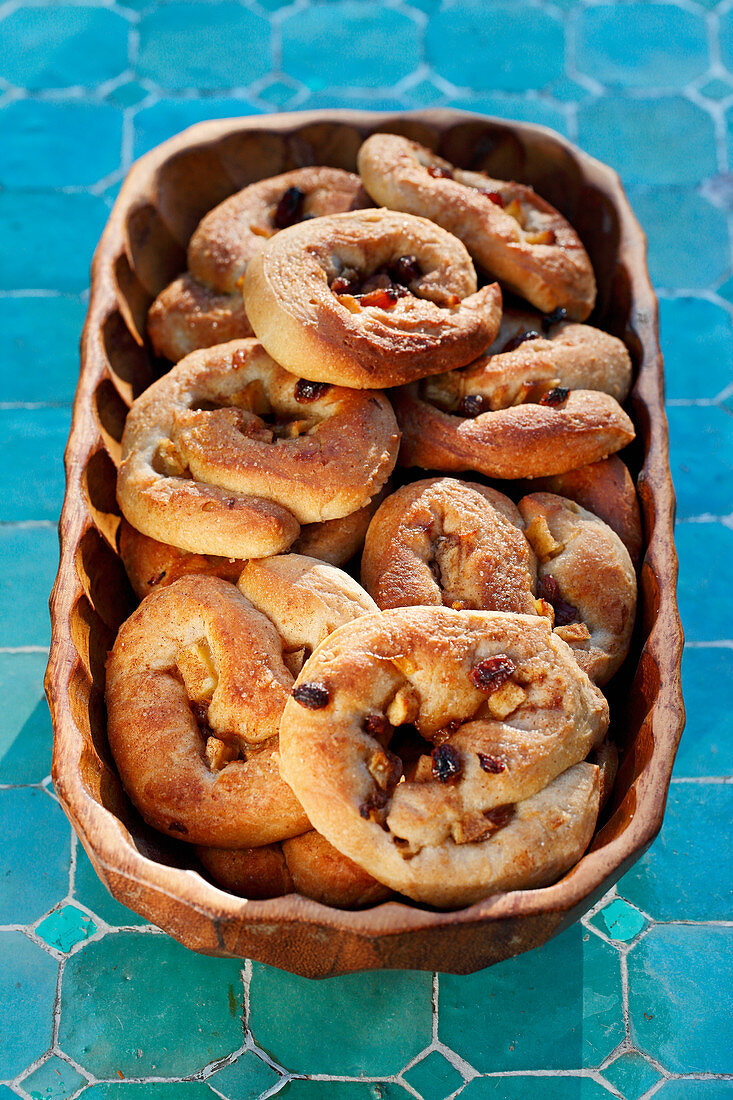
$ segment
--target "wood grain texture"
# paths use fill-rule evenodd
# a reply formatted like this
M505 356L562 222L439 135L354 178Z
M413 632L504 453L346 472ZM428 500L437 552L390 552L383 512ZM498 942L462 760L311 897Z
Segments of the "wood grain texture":
M66 455L67 489L60 527L61 562L51 599L53 635L46 685L55 731L53 778L60 799L99 874L114 896L192 949L214 955L250 957L313 978L363 969L406 968L468 973L538 946L573 922L608 889L646 849L660 829L675 752L685 722L679 673L683 639L676 601L677 560L673 540L675 499L670 473L656 302L646 270L646 243L615 173L547 129L443 109L401 115L340 111L265 116L200 124L158 147L135 164L123 186L94 257L90 305L82 340L82 367ZM645 533L645 552L640 574L640 611L629 658L611 686L610 697L621 761L613 792L588 853L559 883L547 888L496 895L463 910L445 913L391 901L360 912L342 912L294 895L263 901L244 901L213 886L195 871L192 851L146 828L124 794L107 748L104 705L104 663L115 632L132 607L131 594L116 548L115 472L124 417L132 400L160 371L144 338L146 310L157 293L184 268L187 240L205 211L250 181L307 164L324 164L354 170L360 140L377 130L403 133L429 145L455 164L532 184L575 225L593 260L599 286L598 304L590 321L624 339L634 362L636 381L629 404L639 436L624 456L638 484Z

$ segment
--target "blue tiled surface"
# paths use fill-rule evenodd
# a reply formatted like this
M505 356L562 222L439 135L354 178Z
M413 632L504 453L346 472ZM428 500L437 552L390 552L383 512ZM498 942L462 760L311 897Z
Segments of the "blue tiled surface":
M0 721L0 816L4 822L0 878L0 1096L92 1100L253 1100L275 1094L294 1100L391 1100L414 1095L426 1100L600 1100L604 1097L710 1100L733 1096L731 868L733 639L729 580L733 555L733 223L733 12L729 0L586 0L134 0L64 4L13 0L0 7L0 107L5 123L0 150L0 328L4 334L0 431L5 461L0 474L0 660L4 704ZM674 472L679 500L680 603L688 641L683 673L689 715L661 837L592 914L542 949L469 978L405 974L355 976L315 985L264 967L192 956L109 896L48 790L50 724L40 688L48 640L47 598L57 561L56 521L63 485L61 452L70 414L91 254L130 159L198 120L274 110L337 106L388 109L450 105L541 123L559 130L619 171L649 239L650 271L660 293Z

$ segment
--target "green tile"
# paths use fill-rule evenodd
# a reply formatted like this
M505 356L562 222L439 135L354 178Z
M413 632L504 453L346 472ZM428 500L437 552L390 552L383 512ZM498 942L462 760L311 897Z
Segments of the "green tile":
M3 822L3 843L0 849L0 924L31 924L65 897L68 889L70 854L70 827L58 803L45 790L25 788L0 790L0 818Z
M3 231L4 246L0 254L0 290L53 290L74 293L82 292L89 284L89 270L93 252L109 212L103 198L82 192L65 193L54 191L7 191L0 191L0 225Z
M50 634L48 600L58 566L58 535L54 529L44 528L0 527L0 646L16 647L33 645L48 646Z
M276 1094L279 1098L287 1096L288 1100L407 1100L408 1093L397 1084L389 1082L375 1082L363 1083L303 1080L291 1080Z
M733 786L728 784L673 783L670 789L662 831L649 850L618 883L620 895L642 908L657 920L730 920L733 891L733 853L728 842L730 823L733 818Z
M474 1078L460 1094L460 1100L610 1100L611 1094L593 1079L563 1075L559 1077L544 1076L534 1076L525 1077L512 1075L495 1078Z
M665 362L666 392L668 399L685 399L714 398L733 383L733 326L729 311L705 298L682 297L660 299L660 324L662 348Z
M212 959L190 952L165 935L121 931L91 942L67 961L62 984L59 1042L62 1049L97 1077L110 1078L121 1072L125 1076L186 1076L237 1049L243 1042L240 963L232 960Z
M680 521L706 513L722 516L733 512L733 415L719 407L673 406L667 409L670 438L670 464L677 497L677 516Z
M686 725L676 758L674 776L681 777L727 776L733 773L733 711L728 703L733 694L733 649L725 648L701 647L684 650L682 664L682 680L686 711ZM716 685L716 691L710 691L711 683Z
M123 118L122 112L111 105L74 101L25 100L12 102L2 110L2 116L6 129L6 136L0 147L0 184L14 188L30 187L49 188L74 186L87 187L120 168Z
M143 1083L131 1082L116 1082L91 1086L82 1093L83 1100L215 1100L215 1095L204 1082L147 1082Z
M318 981L296 977L260 964L254 964L251 986L251 1006L249 1024L256 1042L290 1072L307 1074L327 1072L336 1075L388 1076L396 1073L431 1042L431 976L427 973L382 971L355 974ZM324 1049L329 1051L327 1068L324 1062ZM304 1027L303 1005L308 1005Z
M615 949L577 924L541 948L467 977L440 975L439 1013L439 1035L442 1041L481 1072L579 1068L598 1065L624 1038L619 957Z
M728 78L718 78L716 77L705 82L698 89L700 94L711 100L716 101L724 99L733 94L733 85Z
M116 76L126 67L129 24L119 15L99 7L58 4L28 4L8 14L0 24L0 75L14 84L30 89L58 88L77 85L94 86Z
M0 328L4 334L3 375L3 400L7 402L27 402L70 403L73 399L79 371L79 341L87 306L79 298L60 296L0 297Z
M91 936L97 931L97 927L91 918L75 906L68 904L52 913L37 926L36 933L44 942L62 952L67 953L77 944Z
M708 69L708 56L706 26L701 13L691 14L674 4L643 1L620 4L608 3L594 6L581 11L577 29L576 64L580 71L605 84L619 86L656 88L681 87Z
M52 731L50 717L42 686L47 659L46 653L0 653L0 681L3 686L3 706L0 710L0 784L38 784L50 773L51 765Z
M254 1100L273 1087L281 1076L261 1058L251 1051L245 1051L239 1058L218 1071L210 1080L214 1088L226 1096L228 1100Z
M0 1078L11 1080L49 1048L52 1036L52 1015L59 963L20 932L1 932L0 937L0 1018L6 1022L3 1028L3 1041L0 1045Z
M723 211L713 207L690 185L655 185L632 185L627 190L635 213L648 238L648 265L652 282L658 287L672 289L679 287L681 281L686 290L703 289L717 285L729 272L730 264L726 236L726 217Z
M9 522L58 519L62 505L65 482L63 456L71 420L71 411L66 408L40 408L29 410L0 410L0 448L8 460L0 469L0 522Z
M660 1079L661 1075L657 1069L641 1054L634 1052L629 1052L622 1055L603 1070L603 1075L622 1095L627 1100L637 1100Z
M601 930L611 939L626 943L631 941L648 923L641 913L620 898L612 901L590 919L589 924Z
M53 1054L47 1061L22 1081L22 1087L28 1093L32 1100L66 1100L84 1084L86 1079L79 1074L72 1066Z
M442 1100L446 1097L451 1095L463 1084L464 1078L447 1060L439 1051L433 1051L409 1070L403 1074L404 1079L420 1094L423 1100Z
M79 840L76 840L76 862L73 894L74 898L80 902L109 925L116 927L147 925L148 921L117 901L109 892L98 876Z
M669 1071L675 1073L733 1073L733 1046L730 1041L733 1024L733 928L687 925L657 925L628 952L630 1032L634 1045L657 1060Z
M731 639L732 633L729 606L728 564L733 554L733 530L719 523L706 524L683 523L676 525L675 541L680 563L678 590L679 607L687 641L714 641L718 639Z
M721 1100L733 1098L733 1081L727 1080L692 1080L683 1078L678 1080L668 1080L653 1096L660 1097L664 1100Z

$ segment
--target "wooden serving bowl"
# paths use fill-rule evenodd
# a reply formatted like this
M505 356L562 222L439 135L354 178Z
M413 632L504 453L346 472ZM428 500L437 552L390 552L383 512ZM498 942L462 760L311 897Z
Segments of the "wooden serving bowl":
M547 129L448 110L434 110L400 115L336 111L248 118L199 124L153 150L132 166L94 256L90 305L82 340L82 368L66 455L67 489L61 520L61 562L51 599L53 638L46 682L55 730L53 780L61 801L98 873L115 897L192 949L214 955L251 957L312 978L377 967L471 972L537 946L576 920L640 857L660 828L676 748L685 722L679 673L683 638L676 602L677 560L673 542L674 494L670 474L656 303L646 270L645 241L615 173ZM376 130L399 132L432 146L453 163L531 184L574 223L591 254L600 287L594 321L627 342L638 378L630 400L639 438L624 456L637 480L643 515L646 549L640 576L640 609L630 657L612 685L613 730L622 758L614 789L589 851L561 881L547 888L498 894L460 911L444 912L393 901L359 912L341 912L296 895L261 901L242 900L212 885L197 872L190 849L149 829L131 806L118 779L107 745L104 700L105 658L119 626L132 607L130 590L116 549L115 469L124 419L130 403L151 381L157 368L145 338L146 311L154 296L185 267L185 244L204 213L233 192L258 179L312 163L354 170L360 141Z

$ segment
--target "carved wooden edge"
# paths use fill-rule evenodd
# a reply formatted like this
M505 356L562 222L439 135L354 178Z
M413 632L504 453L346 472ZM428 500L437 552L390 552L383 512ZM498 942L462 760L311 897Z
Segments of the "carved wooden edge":
M617 174L547 128L454 110L439 109L398 114L346 111L322 111L208 122L196 125L147 154L131 167L93 258L90 305L82 339L82 365L65 459L67 486L60 524L60 566L51 597L52 641L45 683L54 726L53 779L59 798L102 880L129 905L132 893L139 896L139 911L192 948L214 954L249 954L276 963L265 951L258 956L258 932L266 938L295 925L325 934L328 930L368 945L406 936L418 943L423 933L468 932L470 926L491 925L542 929L529 941L499 953L502 958L542 942L569 924L610 887L650 844L661 826L674 757L684 724L680 668L683 637L676 599L677 559L673 539L675 500L670 471L656 300L646 269L646 239L631 210ZM368 131L389 126L399 120L417 121L444 131L461 122L487 123L521 135L535 135L557 145L582 166L584 177L613 201L620 223L619 261L628 271L633 305L631 325L641 348L639 376L631 398L639 426L646 421L644 459L638 485L647 539L641 579L648 600L659 605L639 661L658 684L657 696L639 732L653 738L653 752L635 782L636 806L628 825L612 842L590 850L560 882L547 888L498 894L456 912L432 912L395 901L357 912L340 911L295 895L264 901L246 901L222 891L194 873L158 863L140 853L122 822L93 799L81 780L79 763L86 741L71 703L81 701L78 680L91 682L70 632L71 615L76 603L86 597L74 563L80 540L95 525L83 487L83 473L91 456L104 445L93 417L93 395L104 368L101 326L113 303L120 306L112 264L125 242L124 218L131 198L152 193L156 171L166 159L181 151L210 144L229 134L259 131L294 132L316 123L344 123ZM314 976L373 966L421 966L423 961L399 949L385 960L382 951L324 963L282 964ZM465 968L453 959L446 969L464 973L495 960L486 944L477 957L469 950ZM437 967L427 939L424 968Z

